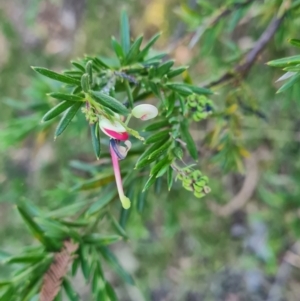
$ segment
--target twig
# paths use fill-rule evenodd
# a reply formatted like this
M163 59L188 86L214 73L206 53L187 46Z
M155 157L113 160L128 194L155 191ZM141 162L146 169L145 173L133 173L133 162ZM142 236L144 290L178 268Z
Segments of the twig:
M247 172L243 185L239 192L225 205L221 206L213 202L208 202L208 207L217 215L226 217L243 208L251 198L257 186L259 178L259 163L261 160L265 160L269 158L269 152L264 149L258 149L258 151L252 155L253 156L246 160Z
M232 71L227 72L218 79L207 84L203 86L209 88L216 86L220 84L225 83L233 79L240 79L246 77L246 76L255 62L258 57L272 38L282 22L284 18L285 14L281 14L278 18L278 16L274 17L268 26L255 44L254 49L250 50L243 61L234 67Z
M254 0L248 0L242 3L235 3L231 6L222 8L217 14L217 15L211 17L206 23L199 27L193 36L189 44L189 48L192 49L197 43L206 29L212 27L218 23L221 19L227 16L236 10L242 7L249 5Z
M40 301L53 301L58 293L60 289L62 283L63 277L67 274L69 264L73 261L73 254L78 248L78 244L73 243L68 240L66 240L63 247L61 251L57 253L55 253L53 261L44 277L43 285L41 291L40 297Z

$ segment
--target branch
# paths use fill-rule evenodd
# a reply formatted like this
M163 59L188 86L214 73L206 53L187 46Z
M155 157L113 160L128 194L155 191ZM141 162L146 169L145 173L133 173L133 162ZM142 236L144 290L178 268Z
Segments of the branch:
M219 216L227 217L240 210L246 205L251 198L256 189L259 179L260 175L259 170L259 162L270 159L270 154L267 149L259 148L251 157L246 160L246 175L241 189L227 204L223 205L219 205L214 202L209 202L208 206L212 212Z
M60 252L55 253L53 261L44 277L44 280L40 296L40 301L53 301L58 293L60 289L62 282L63 278L66 274L68 270L69 263L73 262L73 254L78 248L78 244L73 243L70 241L66 240L62 249Z
M244 60L233 68L233 70L226 73L217 80L209 83L203 87L210 88L216 86L222 83L228 82L229 80L236 79L240 79L246 77L246 76L255 62L257 58L263 51L272 38L282 22L284 18L285 14L278 17L274 17L266 29L255 44L254 48L247 54Z
M206 29L212 27L218 23L221 19L227 16L236 10L242 7L249 5L254 0L247 0L247 1L240 3L235 3L231 6L222 8L216 15L211 17L207 22L207 23L199 27L193 36L189 44L189 48L192 49L197 43Z

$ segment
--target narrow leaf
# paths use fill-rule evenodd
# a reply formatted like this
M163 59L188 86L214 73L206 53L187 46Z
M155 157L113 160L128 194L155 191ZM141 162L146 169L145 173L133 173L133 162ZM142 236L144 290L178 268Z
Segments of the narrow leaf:
M101 149L100 139L99 128L98 123L95 123L90 125L91 133L92 143L94 151L95 154L97 159L101 158L100 157Z
M144 131L153 131L164 128L165 127L169 125L170 125L168 120L166 119L164 120L162 120L151 124L144 128Z
M91 91L90 92L91 94L94 99L102 105L109 108L117 113L119 113L123 115L128 115L129 112L127 108L114 98L108 95L101 92Z
M55 134L55 138L62 134L76 114L82 104L82 102L76 102L67 110L61 119L56 129Z
M64 278L63 282L63 286L66 293L70 301L79 301L80 299L79 295L77 293L73 288L71 283L65 278Z
M280 87L280 89L275 93L280 93L288 89L294 85L295 83L300 81L300 73L299 73L295 75L291 78L284 84Z
M32 67L33 70L47 77L55 80L61 82L69 84L79 85L80 83L80 81L71 77L57 73L48 69L40 67Z
M300 47L300 40L298 39L289 39L289 41L288 39L289 43L293 45L293 46Z
M143 59L147 54L150 49L155 43L158 39L160 37L161 33L157 33L157 34L153 36L143 49L140 53L138 57L138 59L139 61Z
M289 66L294 65L300 64L300 55L295 55L297 56L293 56L276 60L271 61L267 63L270 66L282 68Z
M167 172L167 176L168 190L170 191L172 187L173 183L173 169L170 165Z
M140 49L139 51L143 38L143 36L139 36L134 42L131 47L125 59L125 64L127 64L131 63L135 61L137 61L137 57L140 51Z
M163 130L155 133L150 136L145 140L145 144L148 144L153 143L163 140L165 140L167 136L168 138L170 135L170 131L168 128L167 130Z
M169 60L171 61L168 61L159 66L156 71L156 76L159 77L163 77L171 68L174 64L174 61L173 60Z
M193 139L189 131L188 123L186 122L182 122L180 126L182 137L182 138L186 143L187 148L191 156L194 160L198 160L198 153L197 148Z
M111 44L113 48L116 55L120 61L121 62L123 61L125 56L123 51L122 47L114 37L112 37L111 40Z
M48 121L56 117L62 113L63 112L67 110L70 106L74 105L74 102L68 101L64 101L60 103L47 112L42 118L42 122Z
M127 14L125 10L124 9L121 13L121 35L121 42L122 48L126 56L130 49L130 33L129 22Z
M177 76L181 74L185 71L186 71L188 67L186 66L181 67L175 68L169 71L167 75L169 79L170 79Z
M55 93L51 93L48 95L56 99L66 101L78 101L83 102L85 99L84 98L73 94L69 94L59 93L53 92Z
M117 235L104 235L96 233L92 233L94 234L90 234L83 237L83 241L88 244L94 244L105 245L109 245L116 242L121 240L122 238L121 236Z
M115 271L125 282L129 284L134 285L134 281L132 277L123 269L116 257L108 248L103 246L98 248L101 254L106 261Z
M154 176L150 176L143 188L142 192L144 192L148 190L155 182L156 181L156 177L153 175Z

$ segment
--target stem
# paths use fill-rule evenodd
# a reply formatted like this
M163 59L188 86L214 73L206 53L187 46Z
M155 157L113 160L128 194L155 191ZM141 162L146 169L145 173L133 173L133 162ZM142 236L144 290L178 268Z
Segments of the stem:
M127 94L129 103L129 107L132 108L133 108L133 97L132 92L130 88L130 86L127 80L124 81Z

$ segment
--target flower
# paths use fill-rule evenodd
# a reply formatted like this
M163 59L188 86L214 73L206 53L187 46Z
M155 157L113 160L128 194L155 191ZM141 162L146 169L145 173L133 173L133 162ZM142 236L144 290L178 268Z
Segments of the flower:
M124 147L119 146L119 142L117 140L111 139L110 142L110 152L112 160L113 168L115 176L118 192L122 206L125 209L129 209L131 204L130 199L126 197L124 193L123 188L120 170L119 163L120 156L123 158L121 159L125 158L126 154L124 155ZM131 142L130 145L131 147ZM127 153L128 149L126 152Z
M158 115L158 109L154 106L150 104L140 104L142 105L138 105L133 108L132 113L133 116L142 120L148 120L154 118Z
M119 122L117 121L112 122L109 120L105 118L101 118L99 125L100 129L108 136L114 139L120 140L123 141L128 140L129 135L128 134L126 131L125 127Z

